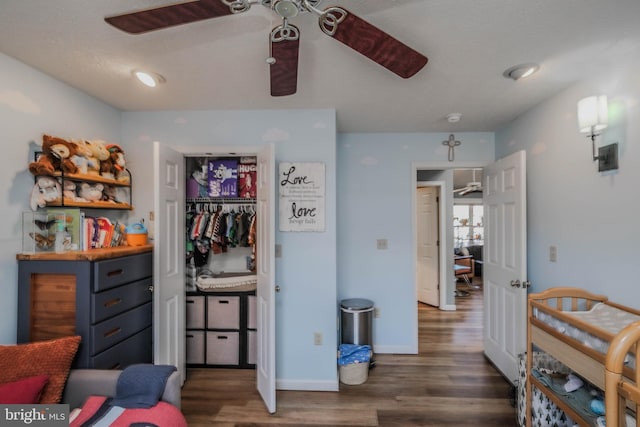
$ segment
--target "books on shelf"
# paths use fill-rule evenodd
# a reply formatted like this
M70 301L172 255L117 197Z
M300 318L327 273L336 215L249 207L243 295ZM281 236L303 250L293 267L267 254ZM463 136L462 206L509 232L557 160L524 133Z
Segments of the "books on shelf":
M93 249L117 247L125 244L125 225L117 221L113 221L106 217L102 216L96 217L88 216L78 208L56 208L47 210L47 216L52 223L64 222L64 231L70 236L70 243L64 250L79 251L85 251Z

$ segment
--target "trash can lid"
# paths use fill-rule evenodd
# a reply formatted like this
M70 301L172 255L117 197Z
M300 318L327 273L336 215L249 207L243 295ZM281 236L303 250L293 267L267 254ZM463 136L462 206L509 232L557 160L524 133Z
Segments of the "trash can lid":
M367 299L359 298L355 298L351 299L345 299L341 301L341 307L345 309L352 310L363 310L372 309L374 305L373 301Z

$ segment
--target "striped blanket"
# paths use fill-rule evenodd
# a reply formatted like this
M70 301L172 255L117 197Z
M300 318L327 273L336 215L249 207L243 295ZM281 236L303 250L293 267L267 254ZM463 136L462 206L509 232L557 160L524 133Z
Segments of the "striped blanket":
M112 399L102 396L90 396L80 410L72 412L70 419L70 427L104 427L108 426L117 427L187 427L187 423L184 417L178 408L166 402L161 401L156 405L150 408L130 408L128 409L116 406L111 406Z

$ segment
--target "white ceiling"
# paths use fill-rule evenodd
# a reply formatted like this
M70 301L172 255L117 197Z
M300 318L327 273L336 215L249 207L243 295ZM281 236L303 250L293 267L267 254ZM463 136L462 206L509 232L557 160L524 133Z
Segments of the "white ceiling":
M280 22L272 11L256 4L247 12L134 36L118 31L104 22L103 17L173 3L173 0L1 0L0 5L0 51L123 110L248 109L336 108L339 132L421 132L494 131L543 100L579 80L640 57L640 0L326 0L318 7L340 5L429 57L428 65L416 75L406 81L320 32L314 14L301 14L291 21L301 29L298 92L293 96L274 98L269 95L268 32ZM515 82L501 76L504 69L522 62L538 62L542 69L531 78ZM133 68L149 69L163 75L167 81L154 91L133 82L130 73ZM463 120L452 125L445 118L448 113L461 112Z

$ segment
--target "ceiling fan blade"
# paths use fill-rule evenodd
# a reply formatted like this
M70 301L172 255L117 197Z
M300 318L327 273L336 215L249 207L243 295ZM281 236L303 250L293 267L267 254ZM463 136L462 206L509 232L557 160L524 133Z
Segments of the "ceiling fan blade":
M371 24L343 8L331 7L324 10L319 19L319 24L323 32L353 49L403 78L408 78L413 76L427 64L428 58Z
M271 50L271 58L276 61L270 64L270 74L271 96L285 96L295 94L297 90L298 56L299 50L299 30L295 26L288 24L276 28L272 31L270 36Z
M115 27L130 34L138 34L202 20L223 16L241 12L248 10L251 5L247 2L242 2L235 6L229 6L224 4L222 0L196 0L169 5L162 7L138 11L134 12L105 18L105 21Z

